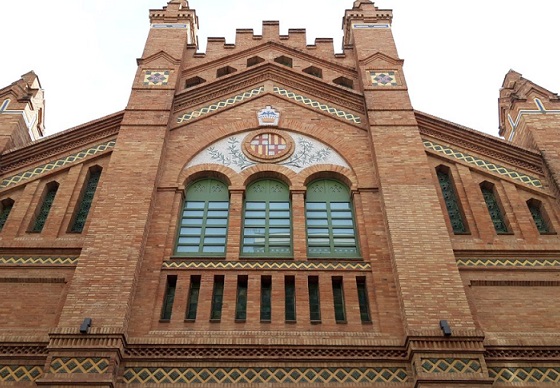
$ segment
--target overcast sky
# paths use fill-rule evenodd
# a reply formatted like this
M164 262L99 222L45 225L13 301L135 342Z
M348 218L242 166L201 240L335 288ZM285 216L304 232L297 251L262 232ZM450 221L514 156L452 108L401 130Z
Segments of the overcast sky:
M497 101L499 89L507 71L512 68L534 82L554 92L560 92L558 33L560 0L492 0L480 1L420 0L380 0L375 2L378 7L392 9L394 13L393 30L400 57L405 60L405 74L414 108L487 133L497 135L498 117ZM125 109L136 67L136 58L141 55L149 27L148 9L164 6L167 0L26 0L22 1L3 1L1 5L2 67L0 74L0 86L7 85L31 69L37 73L45 90L47 135ZM315 37L331 37L335 39L335 51L341 51L341 20L345 9L351 8L353 0L283 0L279 2L256 0L189 0L190 7L196 9L200 24L199 39L203 51L207 37L226 37L228 43L234 43L235 28L253 28L259 35L263 20L280 20L281 34L287 34L288 28L307 28L308 43L313 43Z

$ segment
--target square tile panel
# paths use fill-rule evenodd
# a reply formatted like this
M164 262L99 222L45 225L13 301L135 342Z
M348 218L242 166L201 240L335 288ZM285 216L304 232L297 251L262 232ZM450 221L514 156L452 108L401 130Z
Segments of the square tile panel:
M397 71L369 71L370 75L372 86L384 87L389 86L397 86L399 85L397 77Z
M168 70L144 70L143 86L162 86L167 85L169 81L170 71Z

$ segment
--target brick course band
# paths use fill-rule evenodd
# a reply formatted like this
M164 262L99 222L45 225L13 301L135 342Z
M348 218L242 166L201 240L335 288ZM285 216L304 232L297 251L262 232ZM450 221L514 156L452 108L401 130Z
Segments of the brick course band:
M228 269L251 270L298 270L302 269L309 270L334 270L367 271L371 270L370 264L361 262L357 263L339 262L235 262L213 261L168 261L163 263L162 267L169 269Z

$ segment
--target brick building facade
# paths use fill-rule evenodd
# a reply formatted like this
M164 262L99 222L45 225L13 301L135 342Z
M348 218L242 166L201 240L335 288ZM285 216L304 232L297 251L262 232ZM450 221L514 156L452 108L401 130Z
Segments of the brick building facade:
M253 386L416 387L549 386L560 381L560 208L558 203L560 174L560 101L557 95L509 71L504 80L499 102L501 140L413 109L391 31L392 11L379 9L370 0L356 0L343 16L344 52L335 55L330 38L306 45L305 30L295 29L280 36L278 22L264 21L262 35L238 29L234 45L211 37L205 54L197 52L197 15L185 0L172 0L164 8L150 11L150 31L126 110L42 139L43 95L37 75L30 73L0 91L0 290L0 379L2 386L113 387Z

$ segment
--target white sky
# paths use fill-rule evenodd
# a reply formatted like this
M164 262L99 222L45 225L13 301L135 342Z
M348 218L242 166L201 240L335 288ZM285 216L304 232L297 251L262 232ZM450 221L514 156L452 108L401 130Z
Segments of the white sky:
M497 135L498 117L497 101L499 89L506 73L510 68L553 92L560 92L559 66L560 52L557 42L560 0L488 0L484 1L416 0L377 0L376 6L394 10L393 32L401 58L405 60L405 74L414 108L478 130ZM126 105L136 68L136 58L141 55L149 27L148 12L149 8L161 8L168 0L26 0L22 1L4 1L0 4L2 47L0 86L8 85L30 70L34 70L40 78L46 97L46 125L48 135L123 109ZM253 28L260 35L262 20L280 20L281 34L287 34L288 28L307 28L308 43L313 43L315 37L333 37L337 53L341 46L341 21L345 9L351 8L353 0L285 0L278 2L258 0L189 0L190 7L196 9L200 24L199 39L203 48L207 37L226 37L228 43L234 43L235 28Z

